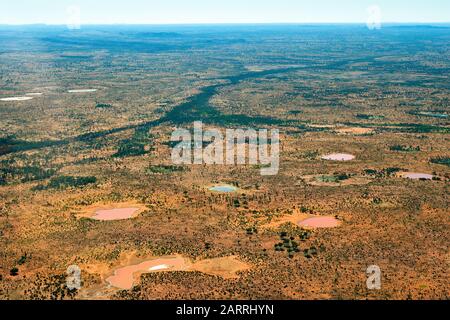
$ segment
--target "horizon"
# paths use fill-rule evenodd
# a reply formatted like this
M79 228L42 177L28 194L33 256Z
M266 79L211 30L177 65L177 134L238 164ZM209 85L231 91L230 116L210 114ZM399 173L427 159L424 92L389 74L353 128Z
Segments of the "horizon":
M330 0L317 0L313 2L304 0L280 0L276 2L269 0L251 0L241 1L237 0L221 1L194 0L187 3L180 0L156 1L132 0L110 3L105 0L99 0L94 3L84 0L62 0L55 3L50 0L18 0L12 3L0 3L0 25L28 25L41 24L53 26L58 25L65 25L75 20L81 25L189 25L222 24L347 24L366 23L369 19L374 19L383 23L450 23L450 16L445 12L450 12L450 2L443 0L431 0L426 3L416 0L412 1L400 0L391 1L385 0L374 1L370 0L346 0L338 2Z
M291 26L334 26L339 25L343 26L348 25L359 25L364 26L367 24L363 22L251 22L247 23L219 22L216 23L212 22L200 22L198 23L85 23L81 26L284 26L282 25ZM383 26L402 25L420 26L435 25L450 25L450 21L436 21L422 22L418 21L400 22L388 22L383 22ZM18 27L25 26L37 26L60 27L67 28L66 24L31 23L15 24L10 24L0 23L0 26Z

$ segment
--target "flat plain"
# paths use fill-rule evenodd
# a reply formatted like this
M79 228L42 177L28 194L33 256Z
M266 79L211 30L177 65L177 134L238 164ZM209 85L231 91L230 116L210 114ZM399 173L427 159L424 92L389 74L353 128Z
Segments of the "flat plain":
M0 299L449 299L450 227L449 195L450 163L449 77L450 67L450 25L386 25L380 30L369 30L362 25L102 26L86 26L79 30L37 25L25 27L0 27ZM174 128L192 128L194 120L218 129L237 128L279 129L281 141L280 170L275 176L260 176L259 166L172 165L170 136ZM366 269L373 264L382 268L381 290L368 290ZM67 267L75 265L81 269L82 288L70 290L66 285ZM116 270L136 270L126 277L126 289L111 285ZM121 219L110 219L113 213L121 213ZM104 214L105 220L92 218Z

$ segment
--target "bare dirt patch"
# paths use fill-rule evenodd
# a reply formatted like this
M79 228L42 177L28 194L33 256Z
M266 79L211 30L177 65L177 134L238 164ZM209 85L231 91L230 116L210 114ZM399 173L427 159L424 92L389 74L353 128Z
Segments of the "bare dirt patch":
M250 269L250 265L246 263L239 260L237 256L230 256L226 257L218 258L202 260L193 264L192 270L212 275L216 275L226 279L238 278L237 272L245 271Z
M116 269L112 276L108 277L106 280L110 285L116 288L127 290L131 289L136 281L142 274L146 273L168 271L187 271L191 263L188 260L178 255L172 256L151 259L137 264L130 265Z
M94 298L101 298L109 295L118 289L124 290L128 290L138 283L141 275L146 273L184 271L196 271L207 274L219 276L225 279L233 279L238 278L238 272L245 271L250 269L250 265L239 260L238 256L231 256L201 260L194 262L180 255L174 255L157 257L153 256L145 258L137 258L135 253L124 255L120 258L120 266L111 268L107 264L85 265L81 268L90 274L95 274L99 275L103 284L88 288L83 288L83 296Z
M309 214L298 212L295 213L290 215L286 215L275 220L267 224L262 226L262 229L274 229L286 223L291 223L295 225L299 226L305 229L326 228L331 228L339 226L342 222L334 217L328 216L313 216Z
M337 227L342 223L334 217L312 217L299 222L298 225L302 227L307 229L326 228L333 228Z
M358 176L350 177L343 179L340 178L339 175L329 174L323 175L309 175L301 177L302 180L309 185L316 186L322 186L337 187L353 185L365 185L371 182L371 179L364 177Z
M341 135L366 135L374 133L374 131L372 128L354 127L346 127L342 128L337 128L336 127L335 132Z
M301 221L306 219L311 216L310 215L305 213L297 212L295 213L290 215L286 215L275 219L269 223L266 224L262 226L262 229L274 229L286 223L291 223L297 225L299 221Z
M104 204L97 204L81 209L79 214L77 214L77 218L87 218L100 221L110 221L130 219L139 216L142 212L146 210L145 206L136 202L122 202L124 203Z

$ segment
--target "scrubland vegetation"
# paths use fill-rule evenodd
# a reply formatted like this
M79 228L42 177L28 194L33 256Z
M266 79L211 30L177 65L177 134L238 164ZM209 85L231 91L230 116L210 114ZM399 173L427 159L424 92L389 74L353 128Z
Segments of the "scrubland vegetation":
M226 29L216 26L194 27L86 27L75 33L56 27L0 28L0 96L19 96L31 91L44 93L28 101L0 102L0 299L75 299L99 297L118 299L448 299L449 192L450 123L448 119L450 54L448 56L449 28L437 28L388 26L371 34L364 26L234 26ZM171 133L176 126L191 129L193 120L223 130L230 128L280 129L281 141L280 170L277 176L260 176L260 166L176 166L170 161ZM106 292L101 278L123 263L123 256L133 253L140 257L180 254L194 261L235 255L252 267L233 279L197 272L163 272L143 275L132 290ZM77 214L89 207L128 203L140 203L143 212L133 219L118 221L95 221ZM298 220L311 216L336 216L342 222L338 228L310 229L299 228ZM365 287L367 266L378 264L383 272L382 290L372 292ZM82 268L83 289L70 291L65 285L66 269L73 264ZM324 161L320 156L337 152L352 154L356 159L346 162ZM398 175L403 172L433 173L435 180L410 180ZM231 193L210 192L209 186L226 183L240 189ZM96 88L96 92L68 93L77 88ZM313 176L320 184L307 183L304 176ZM359 134L355 128L369 128L371 133ZM347 183L361 177L364 183Z

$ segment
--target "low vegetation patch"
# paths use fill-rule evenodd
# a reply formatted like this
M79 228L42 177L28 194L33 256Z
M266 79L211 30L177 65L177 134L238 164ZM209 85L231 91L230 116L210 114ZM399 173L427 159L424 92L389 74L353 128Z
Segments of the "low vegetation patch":
M76 188L80 188L90 184L94 184L97 180L96 177L91 176L85 177L62 176L52 178L48 184L44 186L45 185L40 185L34 188L34 190L60 189Z
M114 107L110 104L102 103L97 103L96 106L96 108L101 109L109 109Z
M388 132L409 133L441 133L445 134L450 133L450 128L445 126L424 124L410 123L379 123L361 124L348 122L343 123L348 126L356 126L372 128L378 128L379 130L383 130Z
M450 133L450 128L436 125L420 124L413 124L404 123L400 124L386 124L386 126L393 126L401 129L397 131L403 132L418 133Z
M304 256L309 259L310 259L318 255L318 249L315 247L310 247L312 248L304 249L303 252Z
M276 243L274 247L275 251L277 251L282 252L287 251L288 255L289 258L293 258L295 253L296 253L300 252L299 245L295 240L295 237L289 237L287 233L288 232L281 232L280 235L280 240L283 242Z
M430 160L431 163L436 164L450 166L450 157L437 157L435 158L430 159Z
M366 120L380 120L385 118L384 116L374 115L362 114L358 114L357 113L356 118Z
M16 267L12 268L10 271L10 275L14 277L17 276L18 276L19 272L19 269Z
M18 180L23 183L27 182L45 180L53 176L57 171L53 169L46 169L35 166L19 167L15 167L11 166L9 167L0 167L0 184L6 184L8 180Z
M448 114L444 111L443 110L427 111L421 111L416 110L409 112L409 114L420 117L420 116L425 117L437 118L441 119L448 118Z
M49 147L57 145L64 144L64 141L30 141L18 140L13 135L9 137L4 137L0 138L0 156L11 153L25 151L29 150L42 148Z
M389 148L392 151L409 152L416 152L421 151L420 147L419 146L413 147L415 146L398 145L394 145Z
M388 177L392 176L398 173L399 172L405 171L405 169L393 167L389 167L391 168L386 168L381 170L369 169L365 169L363 172L364 175L371 176L379 178Z
M324 175L316 177L316 181L318 182L331 183L337 183L341 181L347 180L351 177L350 176L344 173L342 174L328 175Z
M303 153L302 157L310 160L314 160L320 155L319 151L315 150L316 151L307 151Z
M185 168L181 166L165 165L159 165L155 166L151 166L147 169L147 173L152 174L169 174L175 172L181 172L185 171Z
M136 129L134 135L129 139L124 140L120 142L118 150L114 156L115 157L127 157L138 156L146 154L149 150L145 148L150 145L151 141L151 137L147 130L140 129Z

